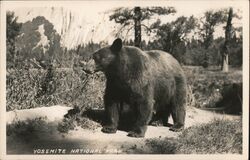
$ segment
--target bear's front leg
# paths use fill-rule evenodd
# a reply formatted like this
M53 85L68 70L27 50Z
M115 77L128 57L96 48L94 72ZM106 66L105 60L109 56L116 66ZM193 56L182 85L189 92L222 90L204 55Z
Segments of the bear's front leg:
M106 120L105 124L102 129L102 132L107 133L116 133L118 125L119 118L119 114L118 107L119 107L117 103L115 103L105 106Z
M152 115L153 105L152 101L144 99L139 99L136 101L135 108L136 116L136 121L134 127L133 126L132 131L129 132L128 136L133 137L144 137L145 135L146 129L147 131L147 126L151 119Z

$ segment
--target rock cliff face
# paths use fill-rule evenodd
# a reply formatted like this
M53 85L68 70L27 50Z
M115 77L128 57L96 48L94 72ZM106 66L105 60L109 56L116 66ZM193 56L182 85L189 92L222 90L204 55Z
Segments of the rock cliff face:
M19 36L17 36L15 46L16 44L16 49L27 58L36 58L37 60L48 59L49 59L56 55L61 55L62 50L61 37L54 28L53 24L48 21L45 17L41 16L38 16L34 18L33 17L32 21L28 21L22 24L22 25Z
M18 21L23 23L32 22L32 20L38 16L43 17L49 22L53 24L53 29L55 29L57 33L61 36L61 41L60 39L61 46L70 49L74 48L78 45L87 43L91 41L99 43L100 42L108 42L113 40L116 28L115 22L110 22L108 15L103 12L81 12L65 8L47 7L45 8L18 8L14 10L16 16L18 16ZM40 24L36 31L40 33L41 41L38 43L47 47L46 43L45 43L48 38L46 40L46 34L44 38L43 25L44 24Z

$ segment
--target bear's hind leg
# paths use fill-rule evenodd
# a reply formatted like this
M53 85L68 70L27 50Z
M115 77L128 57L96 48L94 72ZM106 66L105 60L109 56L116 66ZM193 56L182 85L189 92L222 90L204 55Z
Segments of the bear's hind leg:
M178 132L184 129L185 120L186 112L186 83L185 79L179 77L175 79L176 83L176 91L175 95L172 100L171 110L171 114L174 122L174 124L170 129L171 131Z
M163 112L158 112L160 111L157 112L152 114L152 117L149 123L149 125L156 126L162 125L162 116Z
M171 113L170 109L168 110L164 110L161 117L162 118L163 126L170 127L174 126L173 125L169 123L168 122L169 116L170 118L170 113Z
M174 120L174 125L170 127L169 131L170 130L176 132L178 132L184 129L185 117L185 109L184 109L181 107L177 108L173 108L172 114L173 122Z

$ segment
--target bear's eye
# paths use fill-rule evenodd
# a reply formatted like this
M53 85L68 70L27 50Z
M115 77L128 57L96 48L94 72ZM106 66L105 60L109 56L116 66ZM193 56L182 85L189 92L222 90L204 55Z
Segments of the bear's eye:
M97 61L100 59L98 55L94 54L93 58L96 62Z
M106 58L107 58L105 54L101 54L103 55L100 55L99 60L101 60L101 61L105 59Z
M101 55L100 60L102 60L106 57L102 56Z

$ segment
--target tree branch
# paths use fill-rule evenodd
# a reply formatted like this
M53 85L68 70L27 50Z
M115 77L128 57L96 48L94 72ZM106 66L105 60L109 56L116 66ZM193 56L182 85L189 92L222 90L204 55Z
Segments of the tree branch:
M143 24L141 24L141 26L147 28L145 29L151 33L152 31L153 30L149 27Z
M117 38L119 34L121 32L122 32L123 29L131 23L127 23L121 26L123 27L120 28L116 34Z
M133 26L128 29L125 37L127 37L127 36L129 32L134 26Z

